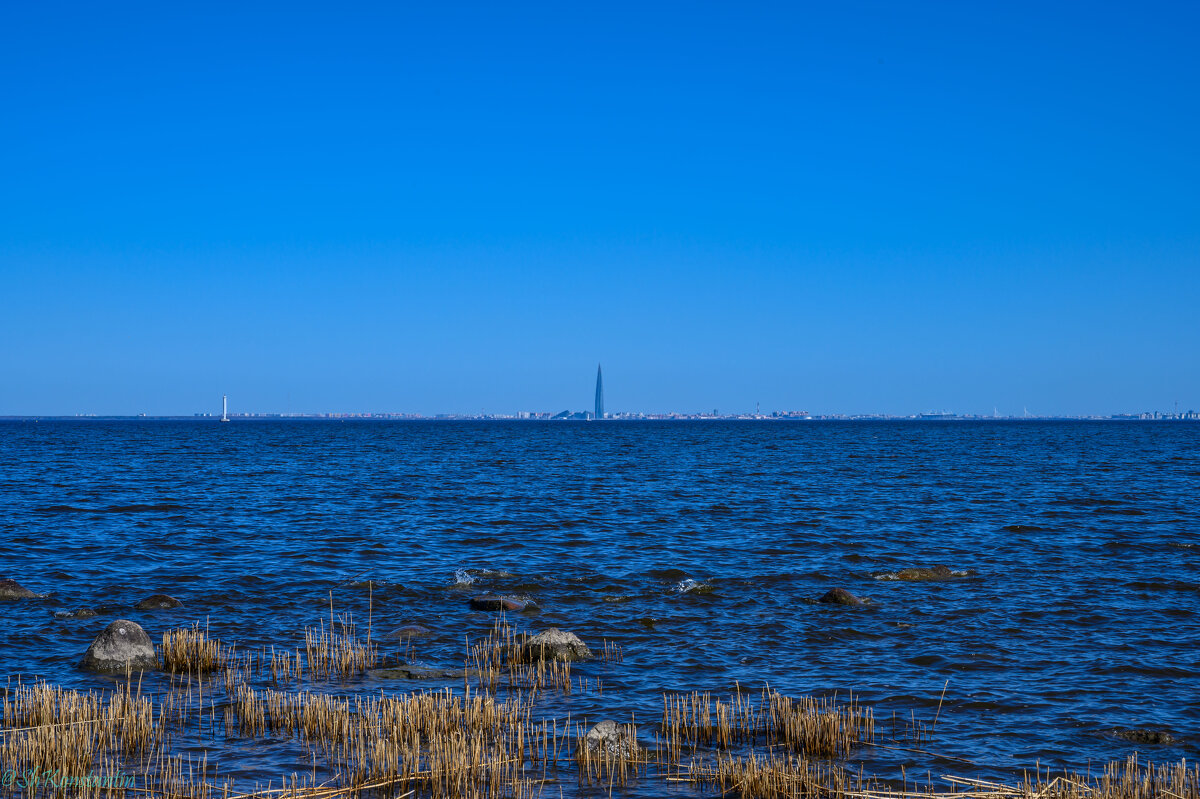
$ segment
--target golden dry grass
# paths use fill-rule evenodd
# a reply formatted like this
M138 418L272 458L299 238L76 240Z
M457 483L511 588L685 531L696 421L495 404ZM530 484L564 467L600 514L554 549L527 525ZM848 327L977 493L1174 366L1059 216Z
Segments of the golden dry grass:
M886 779L846 769L843 759L874 741L874 712L856 701L786 696L766 687L756 696L738 690L723 699L707 693L664 694L661 721L643 731L642 745L630 749L587 746L585 735L590 724L546 717L543 705L581 688L600 692L596 674L574 674L570 662L519 663L509 656L522 641L502 618L485 638L467 645L467 665L476 670L459 691L336 695L339 685L368 671L379 660L372 642L359 640L348 622L307 630L303 649L239 654L195 626L163 635L163 663L173 673L161 695L151 695L127 678L108 691L75 691L39 682L9 684L0 695L0 764L21 773L54 772L58 779L134 776L135 783L43 785L23 796L95 799L320 799L416 796L452 799L519 798L558 794L567 780L614 795L637 782L642 793L683 788L749 799L811 798L864 799L1200 799L1200 770L1186 763L1152 764L1133 759L1112 763L1091 774L1033 772L1004 784L945 774L916 786L903 774ZM223 748L279 744L304 753L312 770L242 792L207 759L202 741ZM620 661L620 650L605 646L606 655L582 671L601 669Z
M164 669L177 674L201 675L224 669L234 660L235 654L234 648L207 637L207 630L201 630L197 622L193 627L167 631L163 634L160 654Z

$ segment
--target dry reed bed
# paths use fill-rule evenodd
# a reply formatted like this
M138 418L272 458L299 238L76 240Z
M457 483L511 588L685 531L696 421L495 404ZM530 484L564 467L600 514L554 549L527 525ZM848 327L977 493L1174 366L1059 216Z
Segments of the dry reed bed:
M192 627L164 632L159 652L164 669L170 672L194 675L206 674L226 669L235 659L235 648L224 644L218 640L208 639L207 630L201 630L198 623Z
M612 793L633 782L685 783L745 799L824 797L831 799L904 799L952 797L971 799L1200 799L1200 772L1194 766L1114 763L1095 775L1033 773L1014 786L949 776L937 785L893 784L847 770L836 761L874 740L874 712L853 699L789 698L767 687L757 697L737 691L725 700L706 693L666 695L653 746L590 747L584 726L539 716L537 702L543 690L573 691L579 684L568 663L524 662L518 655L523 641L502 618L484 639L468 646L467 662L477 676L459 692L336 696L316 690L282 691L279 685L306 679L348 679L379 661L372 644L357 640L352 624L329 625L307 630L304 649L255 657L213 640L197 625L163 635L163 665L174 674L168 690L157 700L129 680L108 693L71 691L42 683L9 685L0 696L0 763L23 774L35 770L98 779L99 785L40 786L24 795L94 799L255 799L424 796L452 799L521 798L553 792L564 775ZM175 739L203 738L206 733L212 740L267 739L292 742L314 762L311 774L290 776L279 785L240 794L202 757L196 761L172 752ZM619 663L620 649L606 645L602 661Z
M726 702L707 693L664 695L659 747L666 762L678 763L685 752L694 755L701 746L728 748L738 745L781 745L792 751L818 757L846 757L858 743L872 743L874 735L874 716L871 708L862 706L852 697L842 705L835 698L804 697L795 699L778 693L767 686L756 700L737 690Z
M448 690L421 694L336 697L316 692L286 692L241 684L224 708L226 738L288 735L321 756L323 769L337 776L338 787L316 787L316 779L293 775L289 787L253 791L238 797L308 797L312 799L365 795L376 789L458 799L533 796L565 764L583 784L617 789L635 779L681 781L749 799L826 796L832 799L908 799L950 796L971 799L1200 799L1200 770L1186 765L1144 765L1135 760L1111 764L1096 775L1034 773L1015 786L947 776L946 788L897 786L849 772L826 757L831 748L843 754L852 729L863 739L869 738L869 709L822 700L790 699L767 689L756 701L739 693L723 704L702 693L666 697L659 747L612 751L587 746L583 728L536 718L533 703L521 695L501 701L487 691L455 695ZM159 704L127 684L105 697L36 683L7 689L2 700L4 762L27 769L54 769L63 774L119 775L132 764L141 766L140 785L45 791L45 795L100 797L152 796L161 799L211 799L230 796L231 784L217 781L204 760L197 762L169 754L170 733L198 715L180 710L183 694L171 691ZM699 742L713 750L697 754L685 767L663 740ZM766 744L772 754L736 754L729 749ZM778 751L811 745L820 755Z
M580 785L607 787L610 793L617 787L625 787L632 779L649 777L653 767L662 765L649 749L642 747L611 747L589 745L584 727L578 727L572 756ZM659 774L666 774L665 770L659 768ZM631 729L636 729L636 725L630 724Z
M1014 785L947 775L941 777L941 785L889 785L875 777L866 777L829 763L817 763L802 756L755 756L737 757L722 753L713 764L694 765L686 776L669 779L721 790L722 794L751 799L807 799L812 796L833 799L1195 799L1200 796L1200 768L1182 761L1172 764L1141 763L1135 755L1124 761L1111 762L1097 775L1066 772L1058 776L1040 769Z
M39 682L7 688L3 695L3 735L0 739L0 761L4 768L19 772L57 770L70 775L86 774L103 763L108 756L134 758L147 755L162 743L167 720L178 711L173 701L158 706L149 698L135 692L129 684L105 697L95 692L71 691Z
M502 689L518 693L525 693L532 697L545 690L554 690L565 694L594 692L598 694L603 693L603 685L599 678L573 677L571 661L545 660L540 658L528 659L522 657L522 646L524 642L501 613L486 637L473 642L467 639L465 664L469 678L473 677L476 686L479 690L496 693ZM605 641L600 658L603 663L619 663L623 657L620 648Z
M435 796L467 797L487 788L491 795L520 795L530 785L524 771L540 768L543 772L560 758L568 736L556 724L532 719L532 705L517 697L501 702L494 695L477 693L457 696L448 690L421 694L339 698L313 693L288 693L240 686L226 716L226 735L293 735L315 753L319 753L329 768L348 777L350 785L385 781L399 788L425 791Z
M233 684L237 677L268 677L277 684L297 683L306 680L347 680L361 675L382 663L377 647L369 638L364 642L358 638L352 621L342 620L335 625L332 619L327 629L323 620L316 628L306 626L303 647L292 650L271 648L253 652L239 653L235 647L210 638L197 624L192 627L164 632L159 652L165 670L180 675L199 676L222 671L227 685Z

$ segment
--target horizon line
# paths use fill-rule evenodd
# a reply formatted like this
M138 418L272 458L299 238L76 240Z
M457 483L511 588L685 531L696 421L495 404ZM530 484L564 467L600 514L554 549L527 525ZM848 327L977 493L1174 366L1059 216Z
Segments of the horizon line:
M689 412L683 411L606 413L602 419L587 411L550 413L546 412L496 413L448 413L426 414L402 412L246 412L228 414L231 420L251 421L292 420L331 421L341 420L384 421L503 421L526 422L581 421L849 421L1033 421L1039 420L1130 421L1200 421L1200 411L1190 409L1185 411L1145 411L1133 413L1084 414L1031 414L1015 415L925 412L903 414L882 412L840 413L775 412L771 413L739 412L735 413ZM221 421L221 413L136 414L76 413L72 414L0 414L0 421L154 421Z

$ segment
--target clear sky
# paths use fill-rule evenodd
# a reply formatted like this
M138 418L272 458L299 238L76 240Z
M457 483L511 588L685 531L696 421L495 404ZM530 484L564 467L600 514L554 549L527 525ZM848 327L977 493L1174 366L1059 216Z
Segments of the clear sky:
M237 411L507 412L590 408L596 362L604 363L608 410L805 409L814 412L1104 413L1200 406L1200 47L1200 3L933 3L330 3L8 3L0 17L0 414L183 413L218 410L223 392Z

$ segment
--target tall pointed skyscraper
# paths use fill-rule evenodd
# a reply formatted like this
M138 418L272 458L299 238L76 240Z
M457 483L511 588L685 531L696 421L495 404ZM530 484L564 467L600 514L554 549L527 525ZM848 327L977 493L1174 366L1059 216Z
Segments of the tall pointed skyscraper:
M602 375L600 363L598 364L596 381L594 417L597 419L604 419L604 399Z

